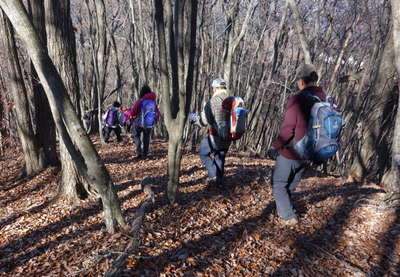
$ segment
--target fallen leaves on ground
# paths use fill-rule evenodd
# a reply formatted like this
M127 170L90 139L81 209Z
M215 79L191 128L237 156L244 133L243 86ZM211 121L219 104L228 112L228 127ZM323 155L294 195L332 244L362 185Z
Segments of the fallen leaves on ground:
M207 188L205 183L206 173L197 154L185 150L182 161L181 182L177 205L168 204L165 196L167 143L157 140L151 144L151 155L145 160L134 159L134 147L128 139L121 143L114 142L102 147L97 138L92 138L114 181L125 217L130 224L134 220L140 205L146 198L139 185L145 177L152 177L152 187L156 194L156 203L145 215L140 234L140 245L133 253L129 253L121 276L397 276L400 272L398 265L400 261L399 249L400 219L398 213L379 211L369 206L356 205L357 200L377 198L384 192L374 184L349 183L339 177L329 176L313 171L308 171L294 195L294 205L300 217L300 225L291 229L282 224L276 214L270 179L273 161L252 157L246 153L230 151L226 161L226 189ZM102 276L125 250L130 241L130 237L119 233L111 235L105 231L99 199L91 198L73 206L67 204L63 199L52 201L60 177L59 168L51 167L34 177L18 178L24 161L19 153L8 151L0 161L1 170L0 175L0 276Z

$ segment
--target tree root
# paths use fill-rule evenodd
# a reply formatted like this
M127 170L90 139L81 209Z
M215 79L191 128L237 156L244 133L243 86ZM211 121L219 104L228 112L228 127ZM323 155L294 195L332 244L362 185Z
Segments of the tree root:
M388 211L395 210L399 208L400 208L400 194L396 193L387 193L380 199L372 199L362 198L356 201L354 205L359 207L363 207L370 206L375 208L380 211Z

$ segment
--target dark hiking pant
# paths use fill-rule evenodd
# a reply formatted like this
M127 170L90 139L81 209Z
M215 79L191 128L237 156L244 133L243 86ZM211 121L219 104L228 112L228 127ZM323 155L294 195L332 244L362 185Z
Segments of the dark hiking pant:
M103 132L105 142L108 143L109 140L112 132L114 132L117 138L118 143L119 142L122 141L121 132L121 128L119 126L115 127L111 127L105 126L104 129L104 134Z
M296 215L291 202L291 196L300 181L306 165L306 162L301 160L291 160L279 155L277 158L272 174L272 180L273 192L275 199L278 214L282 219L287 220L294 218Z
M139 156L146 156L148 153L149 149L150 137L152 128L133 127L133 136L136 147L136 154ZM143 141L143 149L142 146L142 139ZM142 133L143 135L143 140L142 137Z
M201 140L199 155L208 172L208 178L217 178L218 181L223 181L224 171L225 158L229 148L227 149L218 149L212 142L209 135Z

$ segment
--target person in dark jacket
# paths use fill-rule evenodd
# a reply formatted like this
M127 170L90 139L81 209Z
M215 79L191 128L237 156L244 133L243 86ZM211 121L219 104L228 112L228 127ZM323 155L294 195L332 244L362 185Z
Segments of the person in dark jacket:
M146 100L150 100L154 101L155 113L155 122L159 121L159 116L160 116L158 107L156 104L156 95L151 89L148 85L144 85L141 89L140 94L140 99L137 100L132 107L128 112L128 116L132 122L132 126L131 128L133 133L133 137L136 147L136 152L137 158L146 157L149 151L150 137L152 129L151 126L142 126L141 121L141 115L143 118L142 111L142 103ZM143 148L142 145L142 133L143 135Z
M111 135L111 132L114 132L117 138L117 141L120 142L122 141L121 132L121 128L119 124L120 112L119 107L120 109L120 103L117 101L115 101L112 108L107 111L103 116L104 125L103 130L103 134L105 143L108 143L109 140Z
M277 139L273 142L272 146L268 151L268 156L276 160L275 166L273 170L272 177L273 192L275 199L278 214L287 225L294 225L298 224L298 219L291 202L291 195L300 181L304 170L307 163L298 156L292 146L294 142L299 140L305 136L312 106L313 104L305 94L307 92L316 96L323 101L326 101L326 96L322 89L316 85L318 78L314 65L308 64L302 64L297 71L297 85L300 91L288 99L283 122L281 125Z
M194 122L198 125L204 127L208 126L208 135L202 139L199 153L200 157L208 172L207 185L212 186L216 185L220 187L224 186L223 185L225 158L230 146L231 142L223 139L218 136L218 129L222 127L217 124L221 122L224 115L222 111L222 102L228 95L226 82L223 78L218 78L213 81L211 85L213 92L212 96L205 106L199 118L194 114L188 118L190 121Z

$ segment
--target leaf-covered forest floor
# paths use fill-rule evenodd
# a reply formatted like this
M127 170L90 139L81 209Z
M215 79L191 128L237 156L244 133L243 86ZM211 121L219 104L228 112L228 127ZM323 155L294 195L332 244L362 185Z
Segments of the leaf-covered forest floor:
M134 155L134 146L127 137L123 143L113 142L102 148L97 137L93 140L114 181L124 214L128 222L134 221L141 203L147 198L139 186L144 177L154 177L152 187L156 194L156 202L146 213L140 233L140 244L136 250L129 254L126 267L121 276L400 276L399 238L400 230L400 213L378 211L370 206L357 205L358 199L379 197L384 191L374 184L347 183L343 178L324 175L315 171L307 171L294 196L294 205L300 216L301 224L293 229L285 227L277 217L270 182L271 171L274 162L267 159L251 157L245 153L230 152L227 157L226 168L228 188L223 191L205 186L206 172L197 155L186 150L183 157L181 184L179 191L179 205L169 205L165 197L167 143L156 140L151 146L151 156L145 160L135 160ZM8 149L0 161L0 276L103 276L113 263L127 248L131 240L129 236L119 233L112 235L105 232L100 204L97 199L91 198L73 206L68 205L65 200L51 201L60 177L59 168L50 168L34 177L17 179L24 158L14 149Z

